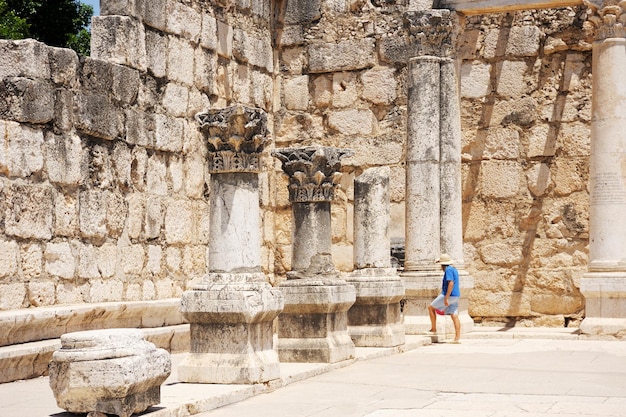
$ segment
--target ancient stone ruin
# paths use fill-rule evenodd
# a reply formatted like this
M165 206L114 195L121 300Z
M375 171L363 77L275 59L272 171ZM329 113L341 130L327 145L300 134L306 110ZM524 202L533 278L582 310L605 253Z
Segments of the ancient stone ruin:
M12 352L0 357L1 382L44 375L62 334L91 329L135 327L161 348L190 353L181 378L190 381L251 383L275 379L278 361L299 360L340 361L352 357L355 343L401 344L402 334L420 333L428 327L426 305L439 289L441 272L434 262L442 251L451 254L462 276L461 320L464 333L475 325L578 326L584 335L622 338L626 331L624 243L626 182L621 171L626 131L622 126L626 97L621 70L626 63L623 4L611 0L583 3L577 0L508 2L444 0L436 5L422 0L223 0L212 2L173 0L101 1L101 15L92 19L92 56L84 57L31 40L0 42L0 344ZM389 208L380 212L387 231L373 237L354 224L361 214L355 182L366 179L371 168L388 171ZM376 321L361 322L365 299L359 282L383 274L383 297L375 309L387 311ZM378 253L370 260L361 249L379 239L376 249L404 251L404 260L394 273ZM257 341L221 376L213 364L253 335ZM215 342L213 335L237 327L238 335ZM309 323L335 322L326 334ZM366 343L366 331L391 336Z

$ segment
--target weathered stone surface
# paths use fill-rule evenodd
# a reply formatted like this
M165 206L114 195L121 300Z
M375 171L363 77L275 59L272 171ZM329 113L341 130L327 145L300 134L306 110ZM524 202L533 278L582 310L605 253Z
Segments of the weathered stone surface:
M357 70L375 66L374 45L374 40L370 38L356 40L345 40L338 43L319 43L311 44L308 49L309 61L309 68L310 72L315 73Z
M27 239L32 238L36 239L49 240L52 236L53 217L50 209L53 205L54 194L52 188L44 185L33 185L17 182L11 184L2 190L6 201L4 205L5 211L4 215L5 227L5 233L8 235Z
M305 75L300 76L285 80L284 84L285 94L285 107L290 110L305 110L308 108L309 98L309 92L308 85L309 77Z
M91 56L96 59L108 60L108 61L123 65L127 65L136 69L145 70L147 66L145 36L145 30L143 25L139 21L127 16L94 16L91 23L92 39Z
M163 349L158 349L151 343L144 340L142 331L135 329L108 329L64 334L61 338L61 349L54 352L50 365L50 384L59 407L74 413L100 413L113 414L123 417L129 417L134 413L139 413L160 402L160 386L171 373L171 361L168 353Z
M328 121L330 127L345 135L369 135L373 133L375 124L375 119L373 113L369 110L361 110L351 109L349 110L335 111L330 114Z
M43 135L41 131L32 129L15 122L0 121L0 171L11 177L27 177L40 171L43 166Z

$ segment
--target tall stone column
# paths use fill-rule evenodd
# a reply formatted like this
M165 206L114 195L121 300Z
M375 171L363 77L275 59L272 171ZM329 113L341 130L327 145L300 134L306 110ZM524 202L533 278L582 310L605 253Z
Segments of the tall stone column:
M261 243L258 174L260 169L259 156L268 142L266 114L262 110L238 106L224 108L197 115L197 119L208 143L211 180L210 207L209 272L202 282L183 294L181 304L182 314L190 324L191 351L179 366L178 374L180 381L198 383L242 384L263 383L280 377L279 360L273 345L273 321L283 308L284 301L280 291L271 287L261 269L260 247Z
M293 236L292 271L287 273L287 280L279 285L285 299L285 306L277 321L278 342L277 349L281 362L314 362L333 363L352 358L355 347L347 330L347 311L355 301L355 288L341 279L332 262L331 252L330 205L340 178L340 158L352 154L349 150L327 147L277 148L272 154L282 162L282 169L289 177L289 196L293 212L292 231Z
M356 288L356 301L348 312L348 331L356 346L365 347L388 347L402 345L405 341L405 334L401 315L400 302L404 297L404 286L395 269L391 267L389 230L390 212L390 199L389 184L390 170L388 166L368 169L354 180L354 272L345 279Z
M626 332L626 174L624 168L626 164L626 79L623 72L626 67L626 31L623 23L626 16L624 4L613 0L607 0L600 3L585 2L589 7L591 15L586 23L586 28L594 31L595 39L592 50L593 64L590 176L590 217L589 262L588 271L581 280L581 291L586 300L585 318L581 324L581 331L586 334L623 336Z
M408 67L409 77L406 170L406 190L405 267L402 276L406 289L406 299L404 307L405 330L407 334L419 334L431 328L427 307L441 290L442 270L435 262L441 253L448 253L453 259L461 277L461 289L460 316L463 333L472 329L473 322L468 313L469 294L473 286L473 280L464 268L462 225L461 154L460 108L456 61L452 58L460 25L455 12L441 9L409 12L405 14L418 49L417 56L409 60ZM446 322L439 319L437 333L445 333Z

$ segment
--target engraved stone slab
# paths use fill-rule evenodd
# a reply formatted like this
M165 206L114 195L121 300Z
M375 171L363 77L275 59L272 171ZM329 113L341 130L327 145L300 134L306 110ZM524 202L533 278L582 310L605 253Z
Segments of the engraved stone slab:
M107 329L63 334L61 338L61 348L54 353L49 366L50 384L59 407L73 413L89 413L94 416L100 413L112 414L121 417L129 417L134 413L139 413L160 402L160 386L171 373L171 362L169 353L163 349L156 348L154 344L144 340L142 331L138 329Z

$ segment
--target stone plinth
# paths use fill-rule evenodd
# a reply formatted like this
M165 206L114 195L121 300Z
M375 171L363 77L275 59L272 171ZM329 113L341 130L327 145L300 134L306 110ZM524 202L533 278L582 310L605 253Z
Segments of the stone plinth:
M271 287L261 269L261 229L258 180L260 154L269 141L267 137L267 115L261 110L238 105L222 109L213 109L196 117L206 138L209 152L209 171L211 175L210 216L211 232L208 249L210 270L201 283L183 294L180 305L183 315L190 323L190 353L179 366L179 379L184 382L232 384L250 384L267 382L280 376L278 358L273 348L273 321L283 308L283 298L280 291Z
M583 333L598 335L610 335L622 337L626 334L626 237L626 179L623 168L626 155L626 82L622 71L626 64L626 30L623 24L625 16L623 4L608 0L597 2L585 2L589 7L588 20L584 25L594 33L592 72L593 74L591 131L589 241L589 262L588 271L581 280L580 289L586 300L585 317L580 327Z
M331 258L331 214L330 205L340 179L341 157L352 154L349 150L327 147L277 148L272 155L281 160L283 170L289 177L289 197L292 204L293 221L292 228L293 232L292 270L287 275L288 280L279 285L285 297L285 309L278 319L278 351L281 362L317 362L332 363L352 358L354 354L354 345L347 331L347 311L355 300L355 288L339 278Z
M314 277L288 280L279 286L285 298L285 307L278 320L278 337L277 350L281 362L332 363L354 358L355 347L347 330L347 312L355 301L355 288L332 274L328 277L318 274Z
M171 363L169 353L163 349L158 349L151 343L144 340L142 331L135 329L109 329L70 333L61 336L61 348L54 353L49 366L50 384L59 407L73 413L103 413L126 417L145 411L148 407L160 403L160 386L171 373Z
M183 315L190 323L191 338L190 353L180 364L178 370L179 379L184 382L205 383L240 384L260 383L278 378L280 374L278 356L273 348L272 320L279 314L283 307L283 297L280 291L271 287L264 279L264 274L210 274L203 283L195 286L193 290L185 292L181 301Z
M354 272L345 280L355 286L356 294L355 304L348 311L348 331L355 345L365 347L384 347L397 346L404 343L405 336L399 302L404 298L404 286L395 269L391 268L389 226L390 216L389 167L370 168L355 179L354 228Z

